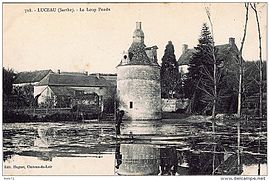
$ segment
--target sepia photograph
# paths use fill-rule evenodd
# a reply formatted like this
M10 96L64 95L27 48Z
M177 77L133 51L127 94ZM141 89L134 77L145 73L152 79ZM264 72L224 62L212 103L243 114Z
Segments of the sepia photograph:
M2 2L2 176L52 176L187 176L220 176L222 181L232 177L249 180L265 180L268 175L267 148L267 61L268 2L262 2L181 2L158 2L152 3L140 2L82 3L60 2Z

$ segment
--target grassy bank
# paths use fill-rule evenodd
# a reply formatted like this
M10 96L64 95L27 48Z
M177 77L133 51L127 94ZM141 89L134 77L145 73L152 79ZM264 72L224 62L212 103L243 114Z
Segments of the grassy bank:
M63 112L54 112L42 114L31 113L15 111L4 111L3 114L3 121L4 123L8 123L19 122L19 123L24 122L63 122L78 121L87 120L96 119L98 118L98 114L92 113L87 113L67 112L69 111Z

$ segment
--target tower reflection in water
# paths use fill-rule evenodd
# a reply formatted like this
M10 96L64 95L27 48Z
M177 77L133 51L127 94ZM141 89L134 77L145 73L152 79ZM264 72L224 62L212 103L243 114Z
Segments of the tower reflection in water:
M238 165L236 161L237 159L235 154L230 155L222 153L223 152L215 153L211 152L201 153L179 148L172 146L158 146L139 144L122 144L118 143L116 147L115 158L115 162L116 174L121 175L229 175L237 175L241 174L242 170L242 164ZM241 167L239 170L239 166Z
M159 157L160 153L158 148L152 147L148 145L136 144L117 144L116 149L115 155L116 161L116 173L119 175L158 175L159 171Z
M115 163L116 173L119 175L180 175L178 174L184 175L188 175L188 165L186 162L186 158L184 152L180 151L177 151L175 147L155 147L151 145L135 144L117 144L115 154Z
M115 162L116 174L121 175L174 175L178 174L187 175L188 171L185 155L181 151L177 151L175 147L156 147L151 145L135 144L119 144L119 142L116 146L115 157Z

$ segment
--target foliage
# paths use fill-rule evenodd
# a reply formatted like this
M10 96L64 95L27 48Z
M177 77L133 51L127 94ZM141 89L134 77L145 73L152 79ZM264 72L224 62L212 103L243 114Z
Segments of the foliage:
M181 84L181 80L178 68L178 64L175 57L174 51L174 47L171 41L170 40L166 46L166 47L164 55L162 58L161 71L161 88L162 98L172 98L176 97L173 95L176 95L180 93Z
M25 85L21 87L14 87L12 91L12 94L16 96L17 98L17 103L19 107L28 107L33 106L34 102L34 95L33 97L34 90L34 86L32 85Z
M227 51L221 50L223 51L217 50L220 56L218 56L217 62L219 62L220 63L217 70L218 72L218 77L217 88L218 98L217 111L223 113L236 113L237 111L237 104L239 77L239 60L238 58L239 52L236 46L232 47L229 47L231 48Z
M251 8L253 9L255 14L257 26L258 34L259 51L259 70L260 74L259 87L259 117L263 117L263 88L262 71L262 48L261 31L260 22L259 18L259 14L257 8L257 3L250 3Z
M201 35L199 39L199 43L195 49L196 50L191 59L189 66L189 71L187 75L187 78L184 83L184 88L185 96L191 100L189 111L195 113L210 113L214 103L214 99L217 101L216 106L216 111L218 112L235 113L237 108L237 94L238 76L239 70L237 66L238 62L237 56L239 55L239 51L235 45L230 46L226 45L217 46L213 47L211 33L208 28L207 24L203 24ZM217 68L216 69L216 97L214 94L214 56L216 61ZM214 55L213 54L213 48L214 50Z
M8 96L12 94L13 82L14 84L15 76L16 75L13 70L14 69L5 69L3 66L3 93L4 95L8 95Z
M58 108L65 108L70 107L71 103L71 98L68 96L57 96L56 98L56 102L54 106L53 102L54 104L54 100L52 99L48 99L50 100L46 99L46 100L50 102L48 105L48 107L53 106L57 107Z
M107 97L108 95L107 99L104 99L104 110L102 110L106 113L114 113L116 105L115 106L116 102L116 88L112 86L110 87L109 88L108 92Z
M260 78L259 65L259 61L247 61L245 62L244 63L244 72L243 91L245 97L246 97L259 93L259 84ZM262 66L262 88L263 92L266 92L267 84L267 80L266 82L267 77L266 68L266 61L263 61Z
M213 92L212 87L213 89L213 56L211 52L213 47L212 42L212 37L209 28L206 23L204 23L202 29L201 33L197 47L195 47L195 51L189 64L189 71L187 75L187 78L185 82L185 96L192 100L192 105L191 112L195 112L200 113L207 108L209 102L212 98L211 93Z
M34 89L33 85L28 85L12 87L15 79L16 74L14 73L13 69L7 69L3 68L3 85L4 105L4 109L12 109L16 108L29 107L33 105L34 100L33 95Z

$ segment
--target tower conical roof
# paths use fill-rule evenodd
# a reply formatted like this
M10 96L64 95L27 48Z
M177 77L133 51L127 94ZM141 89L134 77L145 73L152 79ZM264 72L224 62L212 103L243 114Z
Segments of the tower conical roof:
M129 49L128 50L128 54L129 62L122 64L122 62L118 65L158 65L158 63L150 60L146 53L145 49L146 47L144 43L144 34L141 28L141 22L136 22L136 28L133 34L133 41Z
M130 64L151 64L151 62L148 57L145 51L145 47L144 43L140 42L142 43L133 42L128 50L130 62Z
M151 61L147 55L145 50L146 46L142 43L133 42L128 50L128 52L129 62L125 63L125 65L157 65L159 64L155 61ZM121 66L121 63L120 64Z

